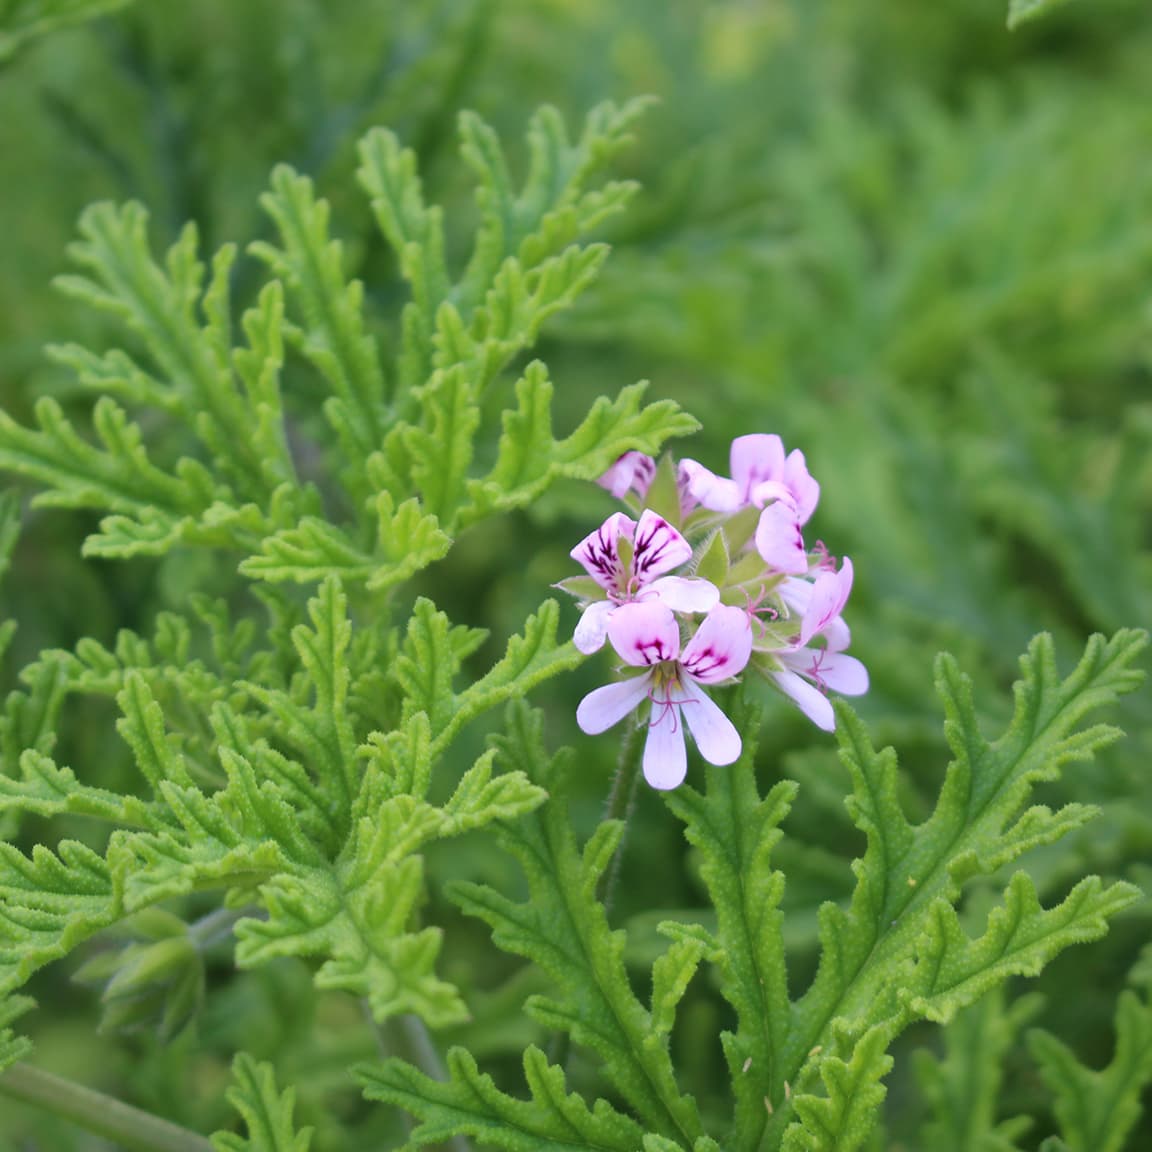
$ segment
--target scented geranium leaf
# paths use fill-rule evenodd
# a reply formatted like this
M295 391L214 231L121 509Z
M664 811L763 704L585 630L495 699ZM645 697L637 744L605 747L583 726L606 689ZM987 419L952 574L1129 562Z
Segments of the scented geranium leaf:
M855 1152L864 1144L875 1125L886 1091L881 1082L894 1063L886 1051L893 1037L890 1028L878 1025L865 1033L855 1044L847 1061L831 1055L822 1058L818 1066L826 1094L822 1096L801 1092L790 1098L798 1118L786 1131L782 1147L783 1152Z
M346 584L364 582L370 591L380 591L402 582L448 553L452 540L440 530L437 517L423 513L419 500L409 499L397 508L390 492L382 491L369 502L376 517L376 547L371 553L359 549L342 530L325 520L308 516L296 526L265 538L259 554L244 561L239 570L249 577L274 582L315 583L329 576L337 576Z
M656 456L668 439L690 433L700 426L671 400L641 406L645 383L625 387L615 401L599 398L581 425L566 440L553 440L551 405L554 390L544 365L538 361L530 364L516 386L517 409L506 411L496 464L485 478L469 482L470 503L461 514L461 523L468 523L496 511L504 511L531 503L558 478L596 479L623 453L632 449Z
M841 755L854 784L847 808L867 839L866 852L852 865L858 883L848 908L828 903L820 910L822 956L814 981L792 1009L790 1035L780 1059L780 1074L793 1085L802 1082L814 1051L847 1059L841 1044L902 1013L943 1019L1012 973L1032 973L1067 944L1098 937L1107 918L1131 902L1131 888L1120 886L1102 891L1095 880L1079 886L1061 906L1044 912L1022 880L1014 881L983 945L966 942L950 910L967 879L1002 867L1032 845L1050 842L1087 815L1080 809L1054 814L1024 807L1035 784L1056 778L1064 762L1084 759L1119 734L1107 725L1083 726L1086 715L1136 687L1142 677L1131 665L1147 641L1143 633L1127 630L1108 640L1094 636L1077 668L1066 678L1059 677L1049 637L1038 636L1022 663L1023 676L1015 688L1016 711L1006 733L991 743L980 733L968 681L949 657L937 661L937 688L945 703L946 735L954 753L936 809L923 824L912 826L898 800L895 755L873 749L862 724L847 706L836 705ZM931 974L931 957L939 953L957 964L955 982L927 990L916 986ZM769 1140L778 1138L790 1117L790 1108L778 1108L768 1122ZM994 942L1004 935L1014 950L999 957ZM1009 931L1016 915L1021 917L1018 936Z
M1022 24L1040 17L1052 10L1065 4L1069 0L1011 0L1009 8L1008 21L1008 28L1014 29Z
M1054 1109L1065 1146L1072 1152L1121 1152L1131 1130L1141 1116L1141 1095L1152 1080L1152 1001L1142 999L1128 989L1120 994L1116 1012L1116 1046L1112 1062L1099 1071L1084 1066L1067 1046L1050 1033L1037 1029L1028 1034L1029 1049L1040 1067L1040 1073L1054 1099Z
M294 1088L278 1091L273 1067L266 1063L258 1063L246 1054L239 1054L232 1064L232 1083L226 1094L228 1101L243 1119L248 1134L244 1137L231 1133L217 1132L210 1139L217 1152L307 1152L311 1144L312 1128L297 1129L293 1119L296 1097Z
M25 856L12 844L0 843L0 996L20 988L36 970L70 952L75 946L114 922L121 913L108 866L102 857L77 841L62 841L54 852L42 845L35 845L30 856Z
M345 281L342 243L329 237L329 204L316 198L311 180L282 165L274 170L270 189L260 201L278 229L281 247L260 241L249 247L284 283L301 319L299 342L304 354L324 376L333 392L325 411L338 436L351 474L361 471L365 460L381 443L386 424L385 407L386 382L375 338L368 333L363 313L363 285L358 281Z
M923 1048L914 1052L914 1065L920 1090L930 1112L919 1134L921 1146L942 1152L1022 1152L1016 1142L1033 1124L1026 1115L997 1121L1000 1091L1005 1072L1004 1062L1022 1026L1037 1013L1043 1000L1035 994L1019 997L1006 1007L1003 987L998 987L957 1015L941 1033L943 1052L939 1057Z
M496 742L511 766L536 763L535 779L552 797L546 805L501 831L502 844L519 860L528 880L528 899L520 904L480 884L456 884L451 896L468 913L484 920L492 927L495 942L503 950L531 958L556 981L557 996L530 998L525 1010L544 1025L569 1033L573 1041L594 1051L612 1085L646 1129L690 1145L703 1132L694 1101L680 1092L673 1072L666 1034L654 1031L652 1017L632 992L623 963L623 935L610 929L596 890L616 848L623 827L615 821L602 824L580 853L559 791L570 761L563 753L551 764L538 742L539 722L510 713L509 734Z
M750 739L736 768L707 768L705 793L684 786L667 794L666 803L685 822L685 835L701 854L701 872L716 910L717 926L714 938L722 993L736 1011L737 1028L721 1036L737 1105L731 1148L757 1150L769 1117L764 1101L782 1101L788 1072L781 1065L789 1028L789 1008L780 905L784 889L784 876L771 867L771 854L781 837L780 824L788 814L797 786L787 780L776 785L764 799L758 795L752 765L756 747ZM742 730L753 732L759 727L757 714L738 717Z
M1021 871L1011 878L1003 903L992 910L984 936L972 941L964 933L955 910L941 899L932 905L922 939L918 942L915 963L899 995L912 1015L946 1024L960 1010L1012 975L1034 976L1058 953L1071 945L1097 939L1106 933L1109 919L1139 900L1142 894L1135 886L1121 882L1106 887L1098 877L1088 877L1077 884L1061 904L1046 910L1039 903L1032 879Z
M499 1090L488 1075L480 1073L471 1055L457 1047L448 1053L448 1081L433 1080L400 1059L357 1069L367 1097L405 1109L422 1121L409 1135L409 1147L416 1148L443 1143L455 1135L469 1136L482 1146L501 1148L513 1152L572 1152L576 1147L636 1152L644 1133L635 1123L600 1099L591 1108L579 1094L567 1094L563 1069L550 1065L542 1052L532 1046L525 1052L523 1064L531 1100L520 1100Z
M233 483L243 499L263 497L267 489L258 447L250 435L250 412L233 378L228 345L228 282L235 256L234 246L225 246L213 261L209 286L204 290L207 269L199 258L196 226L188 224L161 264L153 259L147 235L147 212L137 203L118 207L104 202L86 209L79 223L81 239L69 248L70 256L87 274L59 277L59 288L94 307L111 312L141 341L156 369L156 378L177 397L172 410L183 417L208 449L215 467Z
M31 813L43 817L69 813L97 818L119 824L149 824L146 806L138 798L80 784L70 768L57 766L51 758L33 749L27 749L21 757L19 779L0 775L0 815L10 811Z
M374 129L361 141L359 179L370 197L377 224L396 254L402 276L411 287L412 299L404 309L402 321L403 342L400 375L408 389L425 380L432 364L432 340L436 311L449 294L450 283L444 255L443 216L439 207L425 205L414 151L402 148L394 134L384 129Z
M676 1011L700 963L711 952L707 941L684 936L674 940L668 950L657 959L653 967L653 985L651 1003L652 1030L658 1035L669 1036L674 1025Z
M29 998L21 996L0 996L0 1074L6 1068L27 1056L32 1048L31 1042L24 1037L17 1035L11 1027L15 1021L34 1006L34 1002Z

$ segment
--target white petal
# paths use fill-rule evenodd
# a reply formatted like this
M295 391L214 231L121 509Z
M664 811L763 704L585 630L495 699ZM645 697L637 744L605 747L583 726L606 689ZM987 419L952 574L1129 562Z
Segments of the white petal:
M590 735L600 734L613 726L635 709L648 695L651 675L645 674L627 680L610 684L595 690L584 697L577 709L577 721L582 731Z
M742 744L739 732L719 707L699 687L693 686L693 690L679 689L675 694L679 699L682 714L703 758L713 765L722 766L735 762L741 754Z
M826 648L832 652L842 652L851 644L851 631L840 615L828 623L823 632Z
M708 580L669 576L660 578L647 585L645 591L656 594L660 601L674 612L691 613L700 613L709 611L718 604L720 595L718 589Z
M607 634L608 619L617 606L609 601L598 601L589 605L582 613L573 637L575 648L585 654L591 654L603 647Z
M682 534L663 518L653 511L645 509L635 530L632 572L638 585L644 585L654 578L685 563L691 558L692 549Z
M678 709L672 705L654 705L643 757L643 772L646 780L654 788L668 790L677 787L685 778L687 767L687 759L683 731Z
M681 661L685 670L691 677L704 683L715 683L735 676L744 669L751 655L753 639L749 618L744 609L733 606L719 605L709 612L684 650Z
M608 637L614 649L623 660L634 666L643 667L678 658L680 651L680 636L679 627L671 610L657 599L633 602L618 607L610 616L607 627Z
M827 698L815 687L792 671L772 672L773 678L781 690L798 704L801 709L817 726L826 731L833 731L835 727L835 719L832 707Z
M738 485L732 480L719 477L693 460L681 460L679 474L684 480L689 496L708 510L720 512L733 512L739 510L743 503Z
M855 658L842 653L828 651L820 663L819 670L821 679L828 688L843 695L854 696L865 694L869 688L869 678L867 670L863 663Z

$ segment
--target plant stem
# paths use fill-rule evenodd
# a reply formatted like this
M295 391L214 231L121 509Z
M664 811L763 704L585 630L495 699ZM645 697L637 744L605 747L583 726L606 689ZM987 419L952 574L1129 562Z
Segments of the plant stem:
M213 1152L213 1146L207 1138L111 1097L22 1062L17 1062L0 1074L0 1094L45 1110L72 1122L89 1132L105 1137L130 1152Z
M604 813L604 821L620 820L624 822L625 827L619 843L607 868L601 877L597 889L597 894L604 906L605 914L610 914L620 876L629 823L635 807L640 775L640 767L646 730L633 726L628 728L622 743L616 772Z

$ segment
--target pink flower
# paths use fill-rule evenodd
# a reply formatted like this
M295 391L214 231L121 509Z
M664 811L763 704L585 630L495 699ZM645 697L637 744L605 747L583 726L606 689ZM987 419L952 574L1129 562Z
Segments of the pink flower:
M571 556L581 564L599 589L606 594L606 599L588 601L573 638L577 649L586 654L599 650L603 645L611 616L621 606L637 600L658 598L669 610L690 613L707 611L717 604L720 592L708 581L663 575L691 559L692 549L683 536L664 519L650 510L644 510L638 523L622 513L616 513L572 550ZM581 595L579 581L565 581L559 586Z
M646 700L652 701L643 761L643 773L650 786L664 790L677 787L686 775L687 762L682 719L691 731L703 758L714 765L732 764L741 754L741 737L731 722L700 687L732 678L746 667L752 650L752 634L747 613L739 608L721 605L712 608L682 652L679 626L671 610L659 600L628 604L613 613L606 628L613 647L626 664L647 670L643 674L592 691L579 705L576 718L583 731L591 735L607 731Z
M694 460L683 460L680 465L679 478L690 502L699 504L711 511L731 514L749 506L763 509L755 536L756 549L771 568L786 574L800 574L807 571L808 561L801 530L815 508L819 498L820 486L809 474L803 453L796 449L786 457L781 439L778 435L751 434L734 439L730 452L731 479L719 477Z
M653 458L637 451L628 451L618 458L615 462L595 483L606 489L617 499L624 499L630 491L634 491L640 499L644 500L656 471L656 464Z
M826 693L831 690L849 696L861 695L869 689L868 671L860 661L843 653L850 640L850 633L841 616L853 583L853 566L846 557L839 572L823 569L812 584L799 580L786 580L780 591L787 606L801 615L800 630L788 646L768 650L782 667L769 673L782 691L792 699L815 724L826 731L834 731L835 717ZM810 641L823 636L824 646L808 647Z

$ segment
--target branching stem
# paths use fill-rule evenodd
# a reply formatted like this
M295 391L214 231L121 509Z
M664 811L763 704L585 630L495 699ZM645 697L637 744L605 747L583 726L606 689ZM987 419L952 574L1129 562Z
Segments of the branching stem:
M19 1061L0 1074L0 1094L44 1110L68 1120L89 1132L105 1137L130 1152L213 1152L213 1146L207 1138L114 1098L25 1063Z

